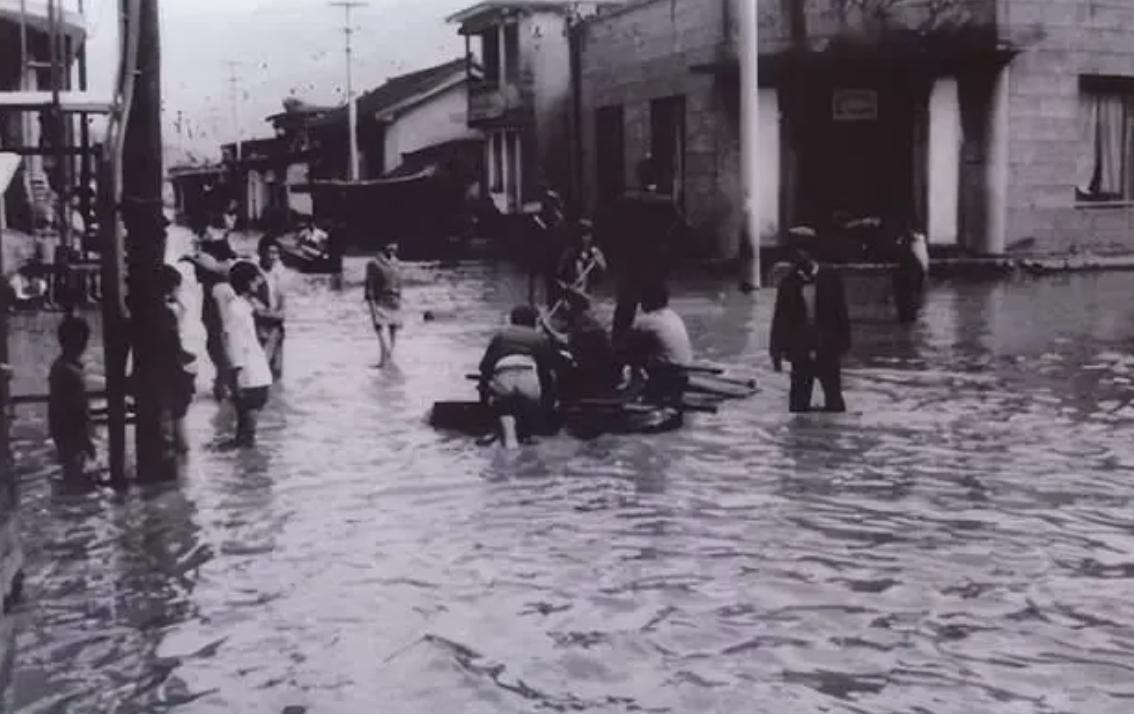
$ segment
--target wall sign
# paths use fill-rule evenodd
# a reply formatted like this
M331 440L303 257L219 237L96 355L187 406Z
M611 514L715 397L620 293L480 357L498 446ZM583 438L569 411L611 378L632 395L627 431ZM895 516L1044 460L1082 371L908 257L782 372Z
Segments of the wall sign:
M833 120L838 121L870 121L878 119L878 96L876 90L845 89L833 91L832 99Z

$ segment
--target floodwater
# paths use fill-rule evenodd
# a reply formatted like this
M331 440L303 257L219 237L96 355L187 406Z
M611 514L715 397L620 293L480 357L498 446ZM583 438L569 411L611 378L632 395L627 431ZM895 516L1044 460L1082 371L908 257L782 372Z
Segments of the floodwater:
M510 455L431 428L424 421L433 400L470 398L469 373L504 310L527 293L524 280L493 266L409 267L408 318L396 371L376 371L377 347L361 298L361 263L351 261L341 291L320 278L298 278L291 304L285 377L262 417L260 446L253 452L220 452L209 446L232 433L233 414L210 399L205 373L189 419L193 451L180 484L129 493L65 493L57 484L41 410L22 408L14 431L27 565L26 598L17 610L17 656L7 704L27 712L843 712L949 714L992 712L1126 713L1134 709L1134 373L1131 275L1113 273L1033 280L934 284L921 322L907 329L893 324L881 276L852 279L855 346L846 368L848 415L787 414L787 376L771 373L765 351L771 292L749 299L708 280L688 280L674 291L701 357L760 379L762 394L692 418L681 432L652 437L550 438ZM36 387L54 318L19 319L12 340L18 392Z

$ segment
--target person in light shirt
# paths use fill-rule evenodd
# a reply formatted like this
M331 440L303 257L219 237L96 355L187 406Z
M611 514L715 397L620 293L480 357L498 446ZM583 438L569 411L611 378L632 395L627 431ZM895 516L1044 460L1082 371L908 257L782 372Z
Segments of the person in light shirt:
M283 349L285 330L287 280L285 270L280 261L280 251L278 243L274 237L265 234L258 244L259 265L264 277L263 287L256 305L254 315L258 337L269 363L274 381L278 382L282 378L283 366Z
M255 445L259 411L266 405L269 389L273 381L270 366L257 336L254 315L256 296L263 287L263 274L254 263L240 261L231 268L229 280L231 292L227 297L218 295L218 303L224 302L223 316L226 350L231 371L230 376L237 415L237 429L235 438L226 446L246 448Z
M685 389L687 378L687 367L692 366L694 358L692 345L683 319L669 305L669 293L664 283L654 282L642 292L641 304L642 312L635 318L630 331L630 349L628 360L631 366L644 370L647 377L647 394L659 401L678 399Z

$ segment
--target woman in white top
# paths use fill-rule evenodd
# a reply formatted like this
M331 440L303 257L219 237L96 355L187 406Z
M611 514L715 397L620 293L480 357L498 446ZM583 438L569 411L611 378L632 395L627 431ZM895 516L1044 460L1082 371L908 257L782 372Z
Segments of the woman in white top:
M268 361L258 339L255 325L253 300L262 288L263 276L256 264L241 261L234 265L229 276L230 292L228 296L217 295L217 301L222 307L226 351L232 372L231 377L237 414L237 432L231 446L248 447L255 445L258 412L265 406L273 379Z

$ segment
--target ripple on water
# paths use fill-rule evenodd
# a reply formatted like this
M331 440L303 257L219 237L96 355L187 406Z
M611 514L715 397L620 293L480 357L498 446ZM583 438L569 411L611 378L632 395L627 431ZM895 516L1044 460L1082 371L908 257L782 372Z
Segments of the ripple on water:
M1083 276L1060 282L936 284L921 323L907 330L890 324L871 278L850 280L857 344L846 365L849 414L788 416L786 376L770 372L765 352L770 299L748 301L692 280L675 293L700 353L760 381L760 395L693 418L683 431L647 438L543 439L537 447L509 455L428 428L424 419L433 400L471 397L467 373L507 308L526 294L526 279L493 266L410 269L398 370L375 371L376 345L361 304L362 262L349 259L343 288L304 277L291 303L286 377L263 414L260 448L250 455L205 448L233 429L230 411L201 394L188 419L193 452L183 484L118 496L56 488L42 409L21 411L13 430L28 570L26 602L19 607L14 702L26 711L359 711L422 712L638 711L953 712L1127 712L1132 699L1134 536L1127 382L1131 361L1111 330L1128 302L1120 276ZM18 316L12 342L18 365L45 365L51 329L41 318ZM43 373L18 373L16 390L43 384ZM191 321L186 332L198 349L204 335Z

